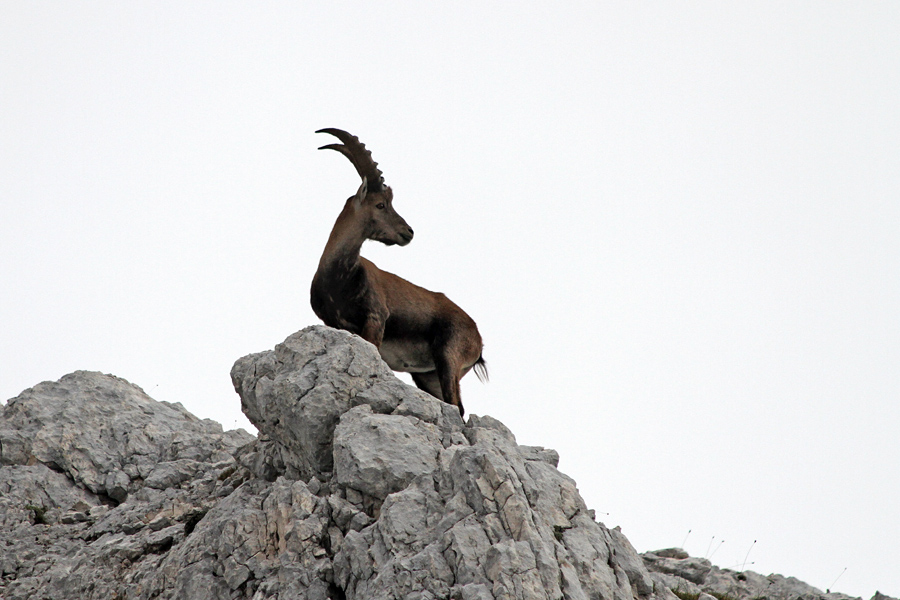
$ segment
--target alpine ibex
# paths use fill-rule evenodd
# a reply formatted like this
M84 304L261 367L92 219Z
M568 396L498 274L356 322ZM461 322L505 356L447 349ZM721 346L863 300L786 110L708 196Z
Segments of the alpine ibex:
M411 373L416 386L437 398L458 407L462 416L464 411L460 395L460 379L472 368L483 382L487 376L486 364L482 357L482 340L475 323L467 314L443 294L432 292L382 270L359 254L363 241L370 239L389 245L406 245L413 239L413 231L392 206L393 195L371 154L357 138L342 130L330 128L317 131L335 136L343 143L326 145L319 148L339 151L349 159L362 179L359 189L345 204L333 227L311 285L311 305L317 316L327 325L355 333L375 345L383 359L392 370Z

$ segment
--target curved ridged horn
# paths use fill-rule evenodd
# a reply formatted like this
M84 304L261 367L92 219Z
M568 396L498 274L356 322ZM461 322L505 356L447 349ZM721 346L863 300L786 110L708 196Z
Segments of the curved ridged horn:
M381 191L385 188L383 174L377 167L377 163L373 159L371 153L359 139L345 131L334 128L327 128L316 131L316 133L326 133L337 137L344 144L328 144L318 149L330 149L338 151L346 156L355 167L360 177L367 180L369 191Z

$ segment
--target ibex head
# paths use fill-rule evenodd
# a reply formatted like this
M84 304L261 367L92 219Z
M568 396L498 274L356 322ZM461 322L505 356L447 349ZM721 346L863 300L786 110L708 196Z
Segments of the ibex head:
M407 244L413 239L413 231L406 222L394 209L392 203L393 196L391 188L385 185L382 172L377 168L377 164L372 158L371 153L356 137L340 129L326 128L315 133L329 133L338 138L343 144L329 144L319 148L337 150L345 155L355 167L362 180L361 184L356 194L347 200L344 213L349 212L356 226L361 227L364 237L390 245L396 244L402 246Z

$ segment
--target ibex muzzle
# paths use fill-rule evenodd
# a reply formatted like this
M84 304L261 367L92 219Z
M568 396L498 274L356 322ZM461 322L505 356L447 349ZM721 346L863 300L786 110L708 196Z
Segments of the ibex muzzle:
M404 246L412 240L414 233L407 223L395 210L392 203L393 195L390 187L385 187L380 191L369 193L367 180L363 179L362 183L352 199L353 210L357 212L356 218L365 223L366 238L381 242L387 245L397 245Z

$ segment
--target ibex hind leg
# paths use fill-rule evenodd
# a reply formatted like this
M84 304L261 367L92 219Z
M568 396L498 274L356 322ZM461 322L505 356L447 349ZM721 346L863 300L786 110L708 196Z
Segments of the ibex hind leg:
M440 381L436 371L429 371L431 372L411 373L414 382L419 389L425 391L439 400L443 400L443 396Z
M461 416L464 416L464 410L460 399L459 384L458 380L449 375L448 370L441 373L436 371L421 373L411 373L413 380L418 387L438 399L458 407Z
M460 379L464 373L454 361L450 359L436 359L436 371L440 380L442 393L444 401L455 406L459 409L460 416L464 416L465 412L461 400Z

